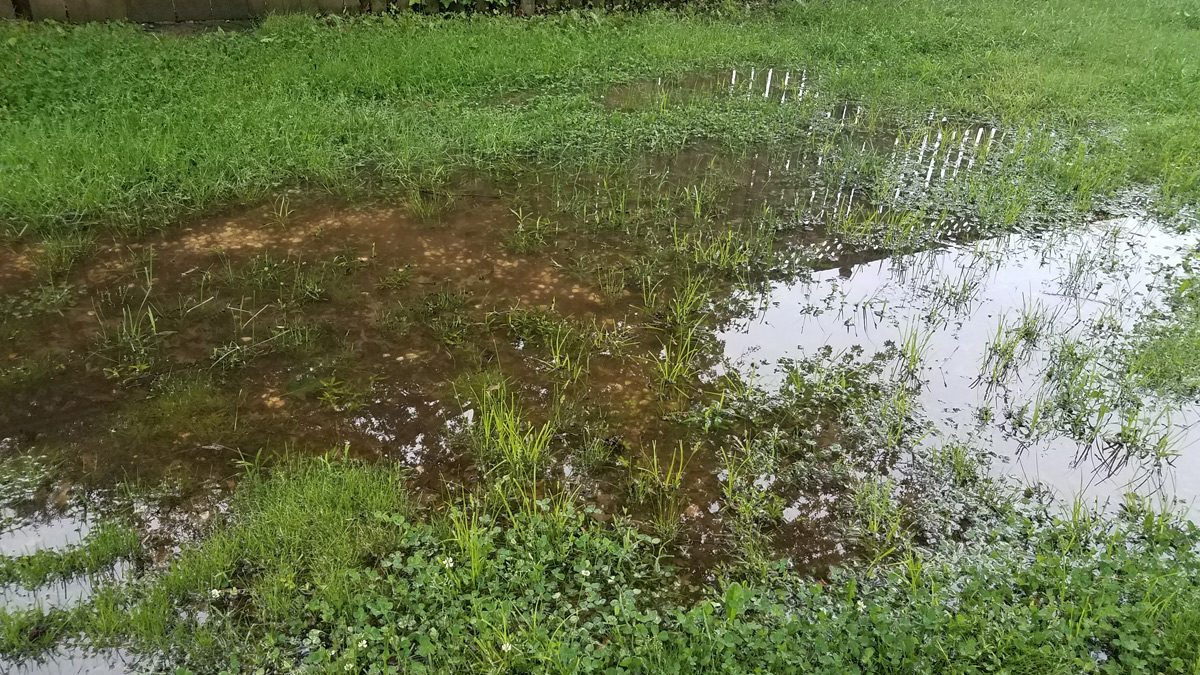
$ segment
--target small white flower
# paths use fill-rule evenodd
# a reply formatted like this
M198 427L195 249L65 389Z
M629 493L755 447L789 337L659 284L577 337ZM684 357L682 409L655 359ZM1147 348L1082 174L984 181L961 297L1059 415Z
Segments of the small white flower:
M512 647L511 643L506 642L501 645L501 650L506 653L511 651Z
M349 671L353 670L353 664L349 662L347 662L344 667L344 670Z
M218 599L221 595L221 593L219 589L212 589L210 592L211 597L214 599Z
M448 556L440 562L448 569L452 569L454 566L454 562L453 558Z
M363 649L367 648L368 644L367 640L363 639L358 644L359 649Z
M579 574L584 577L589 577L591 573L590 570L584 569L585 570L581 570Z

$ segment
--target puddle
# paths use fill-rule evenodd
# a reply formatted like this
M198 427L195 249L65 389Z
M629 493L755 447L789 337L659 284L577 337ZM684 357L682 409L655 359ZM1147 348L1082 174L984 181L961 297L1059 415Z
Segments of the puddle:
M28 660L14 663L0 660L0 670L9 675L121 675L137 672L136 663L131 657L118 650L109 650L93 651L68 647L58 647L37 660Z
M1149 222L1122 218L1069 232L1008 236L817 272L808 281L774 284L754 315L733 322L719 334L726 357L766 384L778 386L781 376L772 369L777 360L815 355L824 347L840 353L861 345L868 354L916 337L922 354L920 401L942 439L971 438L1002 458L996 469L1027 480L1044 482L1067 499L1078 494L1118 500L1126 490L1149 492L1161 489L1190 503L1200 496L1199 416L1194 406L1176 409L1162 429L1172 436L1177 457L1162 474L1147 475L1140 467L1126 466L1111 473L1108 456L1061 433L1031 443L1012 432L1008 413L1036 400L1044 387L1044 375L1059 337L1068 336L1089 342L1096 340L1088 329L1103 326L1118 335L1129 330L1156 298L1149 288L1159 268L1179 265L1190 242ZM998 324L1010 325L1026 315L1044 318L1040 343L1028 346L1015 372L1000 386L988 386L989 347L995 344ZM996 421L981 424L981 411L991 410Z
M29 588L16 584L0 585L0 607L10 612L34 609L44 610L59 609L70 609L90 600L97 588L127 579L132 570L129 564L122 561L109 571L95 575L79 576L63 579L56 579L35 588Z
M919 354L920 403L941 436L969 437L1000 455L999 470L1047 482L1065 494L1115 495L1135 473L1099 479L1094 451L1063 434L1029 441L1012 430L1013 411L1036 397L1056 334L1088 339L1098 318L1127 329L1145 307L1155 266L1179 261L1179 238L1137 220L1114 221L1059 233L994 236L979 215L957 201L970 178L990 169L1011 148L1005 132L989 125L931 117L912 127L877 125L857 105L822 101L808 131L784 146L735 149L696 146L668 156L641 157L627 165L527 171L411 192L399 203L349 205L288 193L265 205L193 221L135 241L100 241L65 281L76 291L51 310L14 316L0 367L0 437L53 456L61 483L98 491L125 482L184 486L169 496L170 508L132 514L163 560L177 550L176 533L196 530L221 508L219 496L236 485L241 460L348 450L355 457L403 463L420 498L436 504L450 485L476 485L481 471L462 439L476 412L469 384L480 372L503 375L537 422L555 418L564 450L550 471L571 483L608 518L627 512L651 526L645 498L630 495L647 457L670 463L674 448L688 448L689 460L679 472L679 556L702 571L739 550L729 524L740 516L726 495L727 438L698 433L689 415L710 404L719 364L726 361L771 387L777 361L862 346L868 355L909 341ZM855 553L840 528L847 518L847 486L865 475L894 475L910 467L850 435L833 410L813 414L810 461L752 467L738 488L770 502L770 533L778 550L818 572ZM817 96L808 73L768 68L631 84L610 92L610 105L628 106L692 95L747 95L787 106ZM997 326L1035 308L1047 341L1023 353L1021 366L997 387L978 384ZM0 550L9 554L70 545L87 534L87 523L46 510L39 523L0 533ZM1161 477L1181 498L1197 495L1196 461L1187 452ZM37 285L36 270L23 269L0 279L0 292L15 296ZM694 350L684 375L665 371L682 342ZM695 306L682 308L692 274L702 281ZM1189 411L1172 418L1189 448ZM696 321L686 342L671 327ZM87 590L67 588L60 597L83 596ZM60 601L22 596L12 602ZM993 421L978 423L985 406Z
M0 553L7 555L24 555L41 550L61 550L80 543L91 531L94 525L90 518L82 511L71 511L66 514L55 516L43 521L36 520L24 522L0 534Z

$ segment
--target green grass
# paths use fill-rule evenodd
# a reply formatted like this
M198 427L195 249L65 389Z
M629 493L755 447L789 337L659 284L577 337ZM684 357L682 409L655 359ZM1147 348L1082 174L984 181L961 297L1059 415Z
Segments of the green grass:
M288 464L268 474L253 470L235 497L232 520L164 570L127 589L106 589L89 605L72 611L0 613L0 645L7 654L35 651L76 630L98 644L123 644L139 652L166 653L195 672L289 669L301 665L318 672L734 672L1194 672L1200 666L1193 641L1200 627L1200 529L1143 503L1130 502L1116 515L1046 506L1020 497L967 530L958 541L907 549L888 564L837 572L823 585L771 563L760 577L729 568L704 590L688 589L659 555L657 542L620 521L598 522L568 497L545 500L538 509L505 510L498 492L425 516L408 507L400 479L390 469L323 460ZM886 499L862 498L866 526L894 529Z
M797 3L721 16L651 12L635 15L583 14L532 19L365 18L331 25L314 18L278 16L251 33L215 33L185 38L144 33L131 25L67 27L13 23L0 26L0 177L0 218L13 232L48 232L82 223L154 223L235 201L258 201L285 184L308 184L341 193L390 187L405 195L418 176L463 167L500 167L534 158L556 161L673 146L701 136L740 144L791 135L806 123L763 105L725 106L702 102L631 112L609 112L599 103L604 84L648 76L735 65L805 67L828 102L850 97L873 109L922 118L931 108L950 115L1058 127L1086 148L1086 161L1066 161L1050 168L1067 191L1107 190L1133 180L1159 184L1172 199L1196 200L1200 188L1200 95L1195 85L1200 38L1190 3L1179 0L1132 3L1086 0L1030 5L1015 0L962 2L860 0ZM47 271L59 272L68 259L58 255Z
M223 391L212 379L199 375L176 374L162 377L154 382L146 399L132 401L118 415L114 431L121 444L130 447L167 447L184 439L201 445L225 441L237 437L234 425L237 398L230 391Z
M1124 4L1087 0L1051 3L817 0L741 10L507 18L374 17L333 22L302 16L272 18L252 32L168 37L129 27L0 24L0 238L27 248L40 285L0 300L19 337L87 291L100 324L86 363L137 394L111 411L111 443L142 449L239 441L261 431L251 415L239 424L240 367L271 353L292 364L286 392L316 401L329 426L391 392L388 372L357 368L351 346L310 363L355 325L328 317L362 289L349 281L363 266L353 248L324 261L270 253L205 271L197 301L152 293L153 257L125 290L93 293L67 284L109 224L124 234L242 201L268 204L267 228L287 228L307 215L281 189L398 201L431 229L453 204L456 174L482 170L523 184L502 205L513 212L503 243L512 256L549 261L631 312L621 321L534 308L444 279L431 287L401 260L361 275L385 300L370 315L395 343L436 339L459 364L445 374L472 422L451 439L450 484L428 484L436 462L421 465L419 501L400 468L329 457L241 467L228 511L170 562L101 587L77 607L0 613L0 656L35 654L67 639L122 648L198 672L977 672L1200 672L1200 532L1182 517L1137 501L1103 514L1063 506L988 478L985 453L965 443L931 448L916 400L928 341L916 329L879 356L827 351L784 366L778 392L716 374L714 329L742 310L728 292L784 277L792 262L778 235L793 214L766 208L748 215L723 206L746 186L731 165L756 165L759 144L827 158L805 181L891 196L913 181L912 169L887 160L896 121L905 122L896 144L916 147L934 114L1001 124L1016 152L978 159L987 171L877 209L826 214L825 227L850 248L920 249L952 235L946 200L981 218L978 235L1023 224L1035 210L1090 209L1098 197L1140 181L1157 185L1168 209L1200 199L1200 31L1188 5L1177 0ZM1105 379L1101 348L1063 341L1051 360L1050 388L1019 415L1032 437L1051 427L1124 448L1158 447L1145 418L1151 406ZM797 106L719 97L664 95L645 105L604 106L613 83L734 66L804 68L821 99ZM1164 314L1135 336L1130 369L1143 386L1192 396L1200 382L1200 293L1186 280ZM0 559L0 582L36 586L137 555L137 532L110 524L73 548ZM1045 333L1043 312L1034 306L999 327L981 379L1003 384ZM192 310L211 305L191 320L231 319L232 329L195 368L173 358ZM5 502L29 501L52 474L40 459L0 462ZM77 362L24 354L0 371L0 389L15 394ZM868 111L862 129L830 130L820 113L850 99ZM686 154L661 167L654 153L712 140L699 171ZM940 291L948 308L970 305L976 282L966 276ZM846 548L834 568L793 554L826 543ZM866 128L887 132L882 149L859 145ZM641 402L594 397L619 383ZM518 376L499 341L520 344ZM703 576L671 567L673 560L695 561ZM799 504L828 514L788 516ZM688 557L705 544L714 560Z
M1192 264L1189 260L1184 266L1181 278L1171 280L1175 285L1168 299L1167 312L1143 322L1130 354L1128 368L1135 381L1151 390L1177 397L1194 398L1200 391L1200 286L1193 270Z

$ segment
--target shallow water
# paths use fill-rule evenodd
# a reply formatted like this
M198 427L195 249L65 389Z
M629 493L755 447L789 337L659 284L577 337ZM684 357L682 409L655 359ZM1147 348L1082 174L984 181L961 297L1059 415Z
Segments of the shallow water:
M138 672L135 661L119 650L94 651L68 647L58 647L36 660L28 660L17 663L6 663L0 659L0 668L8 675L121 675Z
M31 519L0 533L0 552L10 555L19 555L31 553L38 550L60 550L76 544L83 540L95 525L83 510L73 510L61 515L55 515L47 519Z
M996 471L1045 484L1066 499L1079 495L1114 500L1128 490L1150 493L1160 490L1191 504L1200 494L1200 431L1195 424L1200 414L1195 406L1163 403L1172 413L1160 426L1174 438L1173 449L1179 455L1159 472L1134 464L1113 470L1094 449L1062 434L1028 443L1011 432L1003 412L1033 401L1041 390L1052 347L1062 335L1094 340L1088 330L1103 320L1119 333L1128 331L1159 297L1152 285L1161 269L1177 266L1196 239L1165 230L1151 221L1125 217L1066 232L1010 235L818 272L800 282L775 284L764 298L754 298L761 309L726 326L719 335L727 359L768 386L780 380L772 365L781 359L811 356L824 347L839 353L860 345L870 354L915 335L923 344L920 402L934 423L938 441L968 437L997 455ZM1052 325L1003 387L989 387L985 363L999 323L1014 323L1027 310L1049 318ZM980 423L980 409L996 410L993 423Z
M820 93L814 87L807 70L751 66L714 72L694 72L635 81L611 87L605 94L604 101L610 107L621 109L636 110L716 97L735 97L745 99L761 99L766 102L782 104L803 102L807 98L819 97ZM857 107L852 104L839 108L839 116L853 115Z
M69 609L88 601L98 588L110 583L117 582L129 576L132 570L127 563L119 561L111 570L94 575L81 575L63 579L57 579L36 588L27 588L19 584L0 585L0 606L9 611L22 611L36 608L40 610L61 609Z

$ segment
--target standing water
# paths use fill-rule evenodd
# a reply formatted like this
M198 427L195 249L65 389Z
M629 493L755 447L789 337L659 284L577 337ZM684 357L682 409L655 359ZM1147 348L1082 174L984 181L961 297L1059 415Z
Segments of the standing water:
M1046 485L1063 497L1117 498L1129 491L1148 494L1159 490L1190 503L1200 494L1200 457L1193 450L1200 436L1195 424L1200 414L1194 406L1164 403L1151 415L1139 415L1157 444L1175 455L1157 466L1118 456L1099 438L1078 439L1061 430L1044 430L1031 437L1026 422L1054 398L1052 372L1064 345L1080 344L1103 361L1116 347L1101 344L1104 334L1121 339L1154 303L1156 273L1180 264L1190 243L1150 221L1124 217L1073 231L1010 235L818 272L801 281L775 284L753 314L733 322L720 333L726 358L767 385L778 384L780 376L768 367L780 360L811 356L827 346L836 353L862 347L868 354L892 346L919 357L920 400L934 427L933 442L971 439L1000 458L995 470ZM1113 421L1104 419L1099 426L1110 431Z

